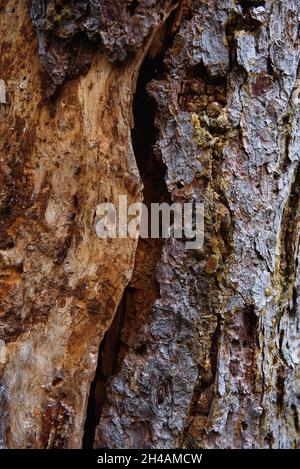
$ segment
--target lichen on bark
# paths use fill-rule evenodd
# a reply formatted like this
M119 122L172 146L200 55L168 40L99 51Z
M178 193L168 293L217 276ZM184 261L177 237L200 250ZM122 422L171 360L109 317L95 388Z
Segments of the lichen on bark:
M299 441L297 376L299 356L299 293L296 276L299 241L299 196L295 192L299 163L299 137L296 129L299 121L298 92L299 41L298 32L299 5L288 2L234 2L194 1L189 16L185 14L165 56L163 70L158 72L159 78L150 83L147 90L157 103L156 123L159 133L156 151L167 167L166 181L172 200L204 202L206 207L205 246L201 253L186 253L180 242L173 240L166 244L158 270L160 295L153 307L153 314L138 331L135 341L144 345L142 357L133 346L126 357L121 371L113 378L99 424L96 445L114 447L221 447L298 447Z
M0 327L0 406L2 413L0 443L5 448L81 448L90 386L96 370L99 345L112 324L108 344L122 343L118 357L105 378L106 395L96 412L100 417L93 446L115 448L299 448L299 205L299 121L300 3L286 0L202 0L76 1L32 0L31 4L6 0L1 4L0 29L3 36L0 58L1 81L5 86L5 102L0 102L1 156ZM119 194L127 194L131 202L158 197L173 202L200 202L205 204L205 242L202 250L186 251L184 239L145 244L128 239L99 240L94 231L96 207L101 201L117 202ZM126 297L123 328L114 328L113 317ZM148 99L155 119L143 120L143 107L149 114ZM143 156L143 135L150 135Z

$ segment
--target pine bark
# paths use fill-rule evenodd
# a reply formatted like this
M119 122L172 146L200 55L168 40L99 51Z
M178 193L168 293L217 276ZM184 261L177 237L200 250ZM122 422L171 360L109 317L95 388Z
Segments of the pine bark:
M179 448L296 448L300 446L299 404L300 286L299 282L300 160L300 87L299 0L176 0L102 1L3 0L0 7L0 163L1 167L0 232L0 444L4 448ZM184 240L101 239L96 236L97 205L102 202L118 203L118 195L127 195L129 202L197 202L205 204L205 242L202 250L186 250Z

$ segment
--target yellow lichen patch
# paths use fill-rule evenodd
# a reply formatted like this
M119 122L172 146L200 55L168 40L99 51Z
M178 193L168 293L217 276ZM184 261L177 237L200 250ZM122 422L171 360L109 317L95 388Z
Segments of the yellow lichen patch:
M222 270L221 272L220 269L217 273L217 280L219 283L222 282L223 276Z
M216 254L212 254L214 255L211 255L204 268L205 272L209 274L211 274L215 273L218 267L219 260L219 256L216 255Z
M211 240L211 245L212 251L214 254L218 254L219 252L219 242L217 238L215 237L214 236Z
M265 296L268 297L272 296L272 289L268 287L265 289Z
M209 131L202 127L198 116L196 113L192 112L191 115L192 123L194 127L195 131L195 138L200 147L207 148L208 148L212 145L213 141L213 137L209 132Z

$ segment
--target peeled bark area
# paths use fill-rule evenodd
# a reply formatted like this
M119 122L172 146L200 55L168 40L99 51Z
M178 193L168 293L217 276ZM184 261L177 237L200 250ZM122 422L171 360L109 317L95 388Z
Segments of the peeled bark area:
M78 448L82 447L135 448L291 448L300 447L299 408L299 316L300 312L299 261L300 182L299 95L300 87L299 2L242 0L122 1L5 1L0 8L0 123L1 204L0 211L0 404L1 412L0 441L3 448ZM128 195L128 202L203 202L205 206L205 242L202 250L186 250L184 240L99 239L95 232L98 203L118 203L118 195Z

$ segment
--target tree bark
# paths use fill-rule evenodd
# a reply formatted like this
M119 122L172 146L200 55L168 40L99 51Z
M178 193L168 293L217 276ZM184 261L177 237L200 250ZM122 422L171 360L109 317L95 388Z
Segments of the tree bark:
M299 281L300 169L299 95L300 87L299 0L176 0L102 1L3 0L0 9L0 132L1 195L0 218L0 444L5 448L245 448L295 448L300 446L299 403L300 286ZM97 207L102 201L117 204L119 195L128 195L128 202L204 202L205 218L205 242L202 250L186 250L184 240L101 239L96 236Z

